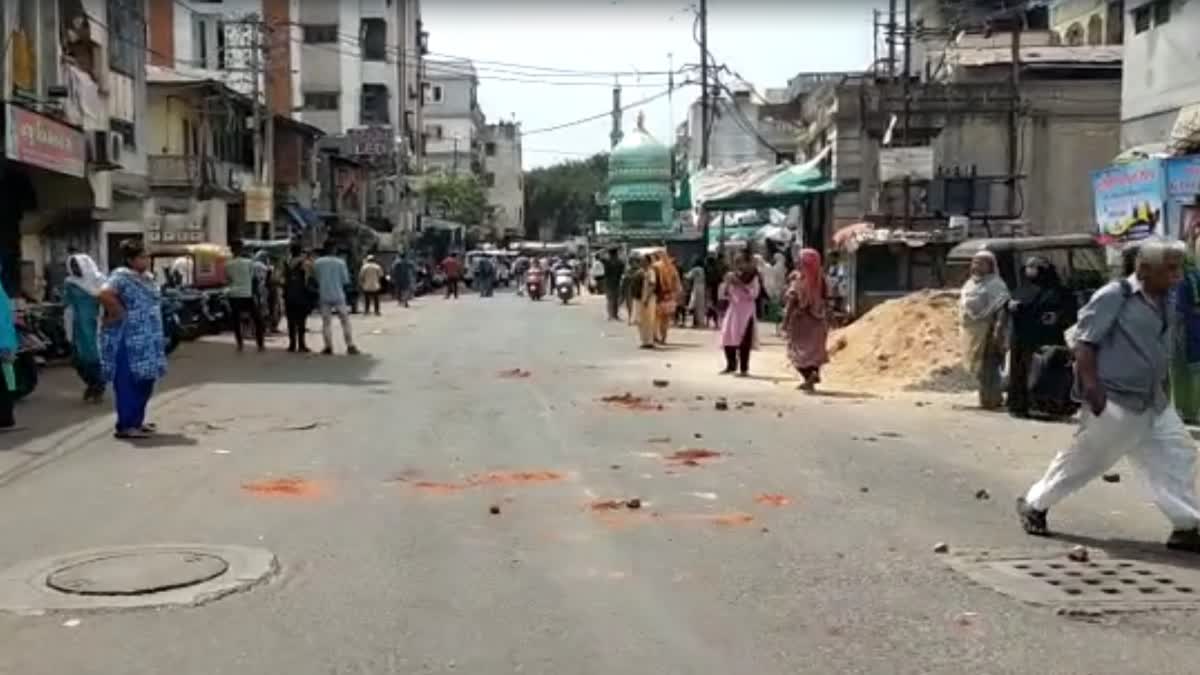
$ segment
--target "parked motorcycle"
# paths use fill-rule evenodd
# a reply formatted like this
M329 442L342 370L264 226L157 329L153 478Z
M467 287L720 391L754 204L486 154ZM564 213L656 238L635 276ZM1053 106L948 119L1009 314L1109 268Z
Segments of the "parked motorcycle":
M180 321L180 312L181 302L179 296L176 292L164 292L160 305L163 332L165 340L165 352L168 356L177 348L182 338L182 331Z
M532 270L526 276L526 291L532 301L540 301L544 295L543 280L543 276L541 270Z
M18 343L16 358L13 364L16 388L13 393L16 400L20 400L35 390L38 383L39 367L45 360L42 354L47 350L47 342L37 331L27 311L18 310L14 317L14 324L16 328Z

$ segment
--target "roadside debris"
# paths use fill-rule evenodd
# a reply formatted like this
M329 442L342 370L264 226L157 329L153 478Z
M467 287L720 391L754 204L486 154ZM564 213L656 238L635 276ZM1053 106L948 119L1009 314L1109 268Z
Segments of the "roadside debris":
M500 378L507 379L523 379L531 377L532 373L530 371L519 368L513 368L513 369L501 371L498 375Z
M70 618L63 622L62 625L63 627L72 628L77 627L81 624L81 620L77 618Z
M316 429L321 426L321 422L314 421L314 422L305 423L285 426L280 429L284 431L304 431Z
M949 553L950 547L944 542L937 542L933 548L933 552L937 554L944 554Z
M860 492L861 493L869 493L869 489L867 486L863 486L859 488Z
M213 454L224 455L231 454L231 451L230 451L226 449L222 449L218 448L213 450Z
M494 504L489 507L490 514L494 515L498 515L501 513L501 509L499 505Z
M243 483L241 487L244 491L264 497L303 498L315 498L321 496L323 492L322 486L316 482L300 478L279 478Z
M703 438L703 434L702 434L698 432L693 434L694 438L698 440Z
M1119 483L1121 480L1121 475L1118 473L1107 473L1102 476L1102 478L1105 482L1112 483Z
M652 381L652 385L657 388L664 388L668 387L670 383L669 380L663 379L655 379Z
M977 490L974 497L978 500L990 500L990 493L986 489L982 489Z
M791 503L791 499L783 495L777 494L765 494L760 494L755 498L755 502L761 504L777 507L781 507L789 505Z
M638 498L633 498L626 501L625 504L626 508L633 510L641 509L642 505L642 501Z
M601 500L592 502L589 506L590 509L594 511L613 511L621 509L624 504L622 501L613 499Z
M903 438L902 434L895 432L885 431L878 434L880 437L891 438Z
M665 406L646 397L636 396L629 392L623 394L606 396L601 398L600 401L606 404L623 408L634 411L661 411L665 409Z
M647 439L647 442L651 444L668 444L672 442L672 438L669 436L662 436L660 437L652 437Z
M727 411L729 408L727 400L723 398L717 398L714 403L714 409L718 411Z
M620 464L613 464L609 466L611 470L618 470L622 468Z
M755 407L756 403L753 401L741 401L737 403L737 409L742 409Z
M1090 552L1085 546L1077 545L1069 552L1067 556L1069 560L1081 563L1087 563L1090 559Z
M692 496L709 501L714 501L718 499L718 495L713 492L690 492L689 494Z
M701 466L704 462L717 459L723 455L720 452L707 449L685 449L677 451L666 458L667 462L674 465L679 465L691 467L696 467Z

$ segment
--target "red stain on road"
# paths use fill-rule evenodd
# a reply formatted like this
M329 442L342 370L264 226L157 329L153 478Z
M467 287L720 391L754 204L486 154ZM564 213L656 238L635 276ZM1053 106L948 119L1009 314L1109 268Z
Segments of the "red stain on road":
M791 499L783 495L763 493L754 498L756 503L778 507L788 506L791 502Z
M497 375L501 378L506 379L523 379L531 377L532 373L530 371L519 368L516 368L502 371Z
M454 494L473 488L485 486L536 484L564 480L567 476L561 472L541 470L543 471L499 471L473 475L460 482L420 481L411 481L401 476L394 480L408 484L416 489L430 494L445 495ZM506 501L512 501L510 496Z
M614 511L622 509L624 506L624 502L620 500L600 500L590 503L589 508L593 511Z
M721 457L722 453L717 451L706 449L686 449L677 451L666 458L666 461L671 464L692 467L701 466L703 463L717 459Z
M665 406L647 397L636 396L628 392L623 394L606 396L600 399L602 402L612 406L619 407L634 411L661 411L665 410Z
M279 478L243 483L241 487L245 491L258 496L270 498L314 499L323 495L325 491L323 486L318 482L297 478Z
M689 518L703 522L707 522L719 526L736 526L747 525L753 522L754 518L752 515L744 513L731 513L727 514L717 514L713 515L707 514Z
M462 483L437 482L432 481L419 481L412 483L413 487L424 492L432 494L445 495L457 493L472 486Z

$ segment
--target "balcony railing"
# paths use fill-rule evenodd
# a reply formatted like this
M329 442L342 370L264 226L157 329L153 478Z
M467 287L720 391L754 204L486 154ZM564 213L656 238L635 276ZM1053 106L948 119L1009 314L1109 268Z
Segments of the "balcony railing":
M245 186L244 181L251 168L209 157L201 157L193 155L150 155L148 159L149 179L151 187L199 189L203 187L230 192L240 192Z

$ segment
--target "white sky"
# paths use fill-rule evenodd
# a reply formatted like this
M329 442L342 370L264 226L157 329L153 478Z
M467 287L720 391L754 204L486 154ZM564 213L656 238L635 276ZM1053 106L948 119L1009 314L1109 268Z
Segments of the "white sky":
M511 2L492 0L424 0L422 12L433 55L463 56L475 60L480 72L480 102L489 121L517 119L525 132L583 118L611 109L611 75L546 75L522 66L593 71L668 71L668 53L673 53L676 68L699 63L699 50L692 38L692 0L530 0ZM782 87L798 72L863 69L872 57L871 8L887 2L864 0L709 0L709 43L714 58L749 79L760 92L769 87ZM523 143L526 169L607 150L611 121L608 117L559 131L526 136ZM670 118L684 120L688 103L699 95L697 86L676 90L672 106L665 97L644 106L648 131L665 142L670 136ZM621 77L625 104L666 91L665 74ZM629 109L624 115L624 129L633 128L638 111ZM546 85L545 80L588 82L587 86Z

